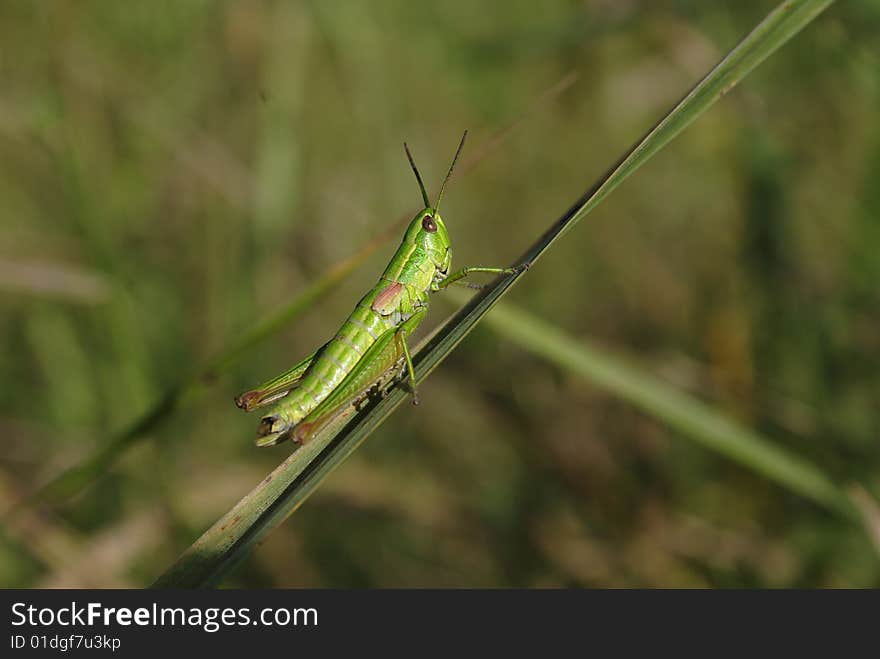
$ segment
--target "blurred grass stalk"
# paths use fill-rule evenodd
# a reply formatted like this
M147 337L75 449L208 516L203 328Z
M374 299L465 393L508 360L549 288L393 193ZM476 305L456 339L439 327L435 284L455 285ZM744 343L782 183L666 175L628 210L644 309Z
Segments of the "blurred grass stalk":
M100 476L130 447L157 429L203 390L204 386L229 371L233 364L246 355L250 350L277 334L303 314L315 306L381 246L399 236L412 214L405 214L389 225L376 237L356 252L338 263L300 292L297 296L221 351L201 368L174 387L167 390L149 410L80 463L64 471L35 492L31 497L34 502L59 503L72 497ZM494 133L471 154L458 170L457 177L470 171L501 145L524 120L568 89L576 82L578 75L572 71L542 93L529 107L514 120Z
M594 347L583 339L575 339L556 327L505 302L485 320L490 328L499 335L568 371L586 379L599 388L626 401L697 443L746 467L793 492L851 520L861 522L862 516L849 497L813 464L789 452L704 403L621 359Z
M165 588L205 587L217 583L265 536L291 514L313 492L408 395L403 387L394 387L387 397L364 408L340 432L335 428L319 434L312 443L295 453L199 538L153 585ZM833 0L790 0L779 5L731 51L714 68L530 247L516 263L531 265L563 234L598 205L607 195L731 89L752 70L830 5ZM413 359L417 382L425 378L514 284L524 271L497 279L466 304L420 346ZM752 440L751 459L773 474L828 503L837 499L836 491L802 465L792 466L773 451L756 449ZM642 402L652 402L651 411L693 429L695 409L680 405L682 400L659 397L654 389L634 389L629 379L616 375L620 390L640 394ZM732 444L730 436L724 443L714 439L715 445L746 459L743 449ZM724 429L715 418L701 418L709 428ZM631 389L624 389L622 382L628 382ZM629 373L635 379L642 375ZM682 409L690 413L682 416Z
M94 305L107 302L111 295L111 288L106 278L98 272L80 266L53 262L44 260L39 261L33 260L28 261L0 258L0 290L88 305Z

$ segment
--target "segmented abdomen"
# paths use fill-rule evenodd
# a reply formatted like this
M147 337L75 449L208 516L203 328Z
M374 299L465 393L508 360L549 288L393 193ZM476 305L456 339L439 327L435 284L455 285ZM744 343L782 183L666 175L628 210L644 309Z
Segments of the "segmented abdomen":
M270 414L281 414L292 425L297 424L323 401L342 381L358 362L375 340L394 325L394 318L390 316L382 316L370 307L373 295L369 295L362 299L334 337L321 352L306 372L299 384Z

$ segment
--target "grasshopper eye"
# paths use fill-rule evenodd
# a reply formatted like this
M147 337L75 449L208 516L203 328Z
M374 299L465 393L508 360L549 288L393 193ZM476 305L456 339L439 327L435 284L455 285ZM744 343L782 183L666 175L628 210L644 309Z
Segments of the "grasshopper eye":
M426 215L422 221L422 226L424 230L430 233L433 233L437 231L437 225L432 215Z

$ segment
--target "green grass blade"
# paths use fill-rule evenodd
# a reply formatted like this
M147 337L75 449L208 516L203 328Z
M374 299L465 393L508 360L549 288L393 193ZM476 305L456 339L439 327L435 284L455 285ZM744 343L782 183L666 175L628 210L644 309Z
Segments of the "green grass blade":
M591 346L582 339L575 340L556 327L506 303L497 308L485 321L497 334L552 362L562 368L587 379L601 389L623 399L666 424L686 437L746 467L794 492L853 520L862 519L848 497L831 479L812 463L780 447L702 402L623 360Z
M341 429L329 428L286 461L211 528L156 582L155 587L197 587L215 584L253 548L255 544L293 512L314 490L328 474L346 459L364 440L409 395L401 388L395 387L386 398L364 409ZM588 213L625 179L706 110L754 68L818 15L833 0L791 0L783 3L772 12L594 185L525 252L519 263L533 265L552 243ZM426 377L473 328L517 280L522 273L498 279L471 300L422 345L413 358L417 381Z
M153 588L195 588L216 585L224 575L242 560L256 544L300 506L333 469L343 462L390 413L407 398L408 393L396 387L387 397L368 406L340 431L340 424L330 425L319 433L311 442L296 451L210 528L153 584Z
M599 204L607 195L718 100L731 90L759 64L797 33L830 5L834 0L789 0L780 4L735 47L591 188L545 234L523 257L523 261L534 262L552 242L568 231Z

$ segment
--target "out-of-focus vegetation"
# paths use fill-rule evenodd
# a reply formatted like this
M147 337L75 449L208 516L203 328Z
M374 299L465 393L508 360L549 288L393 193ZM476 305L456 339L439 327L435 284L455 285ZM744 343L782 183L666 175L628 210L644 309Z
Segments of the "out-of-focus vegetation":
M575 70L580 80L550 107L534 113L495 152L451 189L443 204L459 264L508 262L770 8L773 3L625 2L544 3L539 14L529 3L229 3L4 5L0 10L0 147L2 358L0 496L8 507L66 468L90 457L214 354L369 241L419 199L399 142L409 139L430 186L435 187L463 126L471 128L474 145L514 119L550 86ZM837 4L632 179L531 272L512 294L518 303L570 334L589 336L811 461L838 483L850 484L865 508L880 491L880 292L880 198L872 185L880 175L880 7L864 1ZM401 410L225 583L236 586L492 585L857 586L880 585L880 560L865 530L670 432L661 423L480 327L422 386L423 406ZM255 419L232 406L233 393L288 366L331 334L394 249L391 242L296 323L250 353L131 449L85 493L57 504L30 507L5 523L0 538L0 585L144 585L287 454L252 447Z

